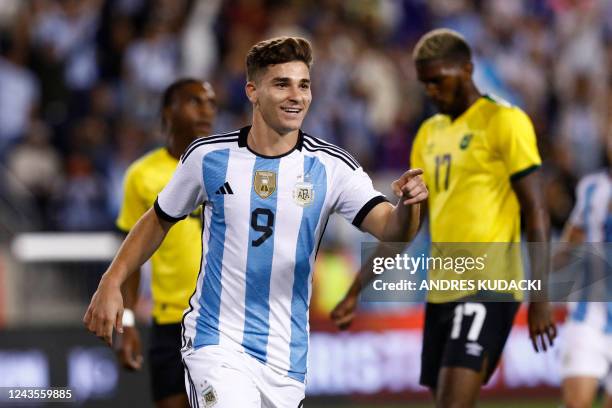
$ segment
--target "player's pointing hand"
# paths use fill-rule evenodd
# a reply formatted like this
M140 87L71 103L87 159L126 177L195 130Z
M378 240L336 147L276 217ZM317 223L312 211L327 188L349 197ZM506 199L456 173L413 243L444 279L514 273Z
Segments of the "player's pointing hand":
M107 282L103 277L95 293L83 318L83 322L90 332L95 333L97 337L101 338L110 346L112 346L112 340L113 328L116 328L119 333L123 332L122 324L123 306L123 301L121 293L120 286Z
M418 203L425 201L428 197L428 190L421 176L423 173L423 169L411 169L404 173L401 177L393 182L391 186L395 195L402 198L404 206Z

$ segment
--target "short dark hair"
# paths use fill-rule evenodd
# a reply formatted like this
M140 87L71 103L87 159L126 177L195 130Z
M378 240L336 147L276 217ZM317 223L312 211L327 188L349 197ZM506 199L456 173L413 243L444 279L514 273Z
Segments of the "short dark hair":
M247 80L250 81L256 80L259 74L270 65L280 64L295 61L301 61L305 63L310 70L313 61L312 48L309 41L300 37L279 37L262 41L254 45L247 54L246 58Z
M421 37L414 48L413 57L415 63L441 59L448 60L457 60L463 62L467 62L471 61L471 49L461 34L453 30L443 28L430 31Z
M165 90L162 96L161 101L161 111L172 104L175 95L178 90L184 86L190 84L200 84L204 81L195 78L187 77L185 78L181 78L170 84Z
M200 84L204 82L198 79L189 77L185 77L177 80L172 83L165 89L161 99L160 110L160 114L162 130L166 125L164 115L164 109L170 106L173 102L176 93L184 86L191 84Z

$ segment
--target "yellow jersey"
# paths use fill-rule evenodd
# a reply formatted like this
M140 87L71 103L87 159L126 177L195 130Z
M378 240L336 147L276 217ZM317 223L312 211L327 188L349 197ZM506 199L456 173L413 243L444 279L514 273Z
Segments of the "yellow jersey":
M433 249L439 243L520 243L520 205L511 185L511 181L529 173L541 165L535 133L529 118L521 109L483 95L454 121L447 115L437 114L425 121L420 128L415 139L411 154L411 167L424 169L424 179L429 189L428 206ZM488 266L486 272L489 279L522 279L523 273L520 261L507 261L507 265ZM477 290L462 291L430 291L429 300L433 302L452 301ZM520 295L515 291L510 291L518 301ZM491 245L493 251L499 250L501 246ZM484 247L476 245L478 253Z
M188 306L188 301L194 290L201 259L201 220L200 211L176 223L170 230L160 247L152 256L152 278L153 317L158 324L180 323L184 311ZM144 213L153 206L158 194L170 180L179 162L164 148L159 148L147 154L132 164L127 170L124 182L124 194L120 212L116 224L119 229L127 233Z

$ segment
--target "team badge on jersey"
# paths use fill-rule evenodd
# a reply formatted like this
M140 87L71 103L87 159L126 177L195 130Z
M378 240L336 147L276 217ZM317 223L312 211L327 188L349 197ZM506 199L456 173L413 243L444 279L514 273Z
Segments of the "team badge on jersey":
M305 207L313 203L315 191L313 185L310 180L310 178L307 174L304 179L297 182L294 187L293 194L293 198L295 203L300 206Z
M253 182L255 192L263 199L267 198L273 194L276 188L276 173L269 171L256 171L254 178L254 184Z
M471 134L468 134L464 135L460 143L460 148L463 150L467 149L468 146L473 137L473 134L469 133Z

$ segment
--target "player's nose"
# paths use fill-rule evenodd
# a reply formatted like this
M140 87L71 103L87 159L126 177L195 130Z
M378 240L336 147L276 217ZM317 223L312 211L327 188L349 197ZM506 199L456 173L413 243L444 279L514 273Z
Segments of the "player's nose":
M206 118L210 118L212 116L216 113L216 108L214 104L209 102L205 102L199 105L199 113L200 117Z
M434 99L438 96L438 88L435 84L429 83L425 85L425 90L428 97Z
M301 97L301 94L299 89L298 86L290 86L289 89L288 99L295 101L299 101Z

